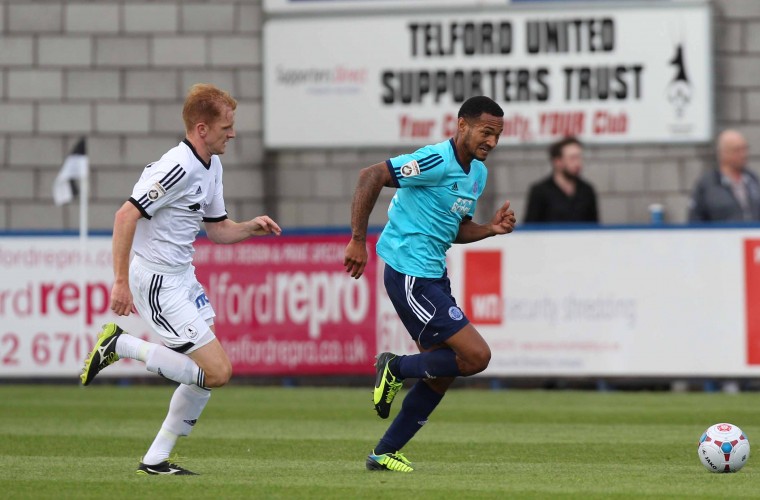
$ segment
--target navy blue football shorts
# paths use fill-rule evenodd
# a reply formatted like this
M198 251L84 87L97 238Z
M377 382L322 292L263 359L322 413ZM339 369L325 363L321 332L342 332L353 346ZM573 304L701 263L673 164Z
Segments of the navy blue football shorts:
M427 349L434 345L445 341L464 327L470 322L459 307L451 293L450 281L446 273L440 278L422 278L406 275L395 270L390 266L386 264L384 274L384 284L389 297L397 313L410 335L422 348Z

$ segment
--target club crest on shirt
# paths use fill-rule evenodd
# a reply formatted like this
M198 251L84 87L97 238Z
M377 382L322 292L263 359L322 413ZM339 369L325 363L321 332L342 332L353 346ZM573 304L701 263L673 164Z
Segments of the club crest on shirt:
M463 318L463 314L462 312L459 308L455 306L451 306L448 311L448 313L451 319L457 321L461 320Z
M193 339L198 335L198 331L197 330L194 326L190 325L186 325L184 329L184 332L189 339Z
M416 160L412 160L401 166L400 172L403 177L410 177L415 176L420 174L420 168Z
M148 192L147 195L148 199L152 201L156 201L167 192L160 183L155 183Z

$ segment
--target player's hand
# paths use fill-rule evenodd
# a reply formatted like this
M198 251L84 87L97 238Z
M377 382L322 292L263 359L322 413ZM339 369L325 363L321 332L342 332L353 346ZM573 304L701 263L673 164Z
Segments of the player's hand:
M510 202L507 200L496 212L491 221L491 229L496 234L507 234L513 232L516 222L516 218L514 212L510 207Z
M131 313L136 311L133 302L133 298L128 283L115 283L112 288L111 295L111 310L119 316L127 316Z
M253 227L253 234L257 236L265 235L270 234L281 235L282 230L275 221L266 215L262 215L252 219Z
M366 247L366 241L359 241L351 239L345 250L344 259L344 264L347 273L350 273L351 277L357 279L361 277L365 269L368 259L368 255Z

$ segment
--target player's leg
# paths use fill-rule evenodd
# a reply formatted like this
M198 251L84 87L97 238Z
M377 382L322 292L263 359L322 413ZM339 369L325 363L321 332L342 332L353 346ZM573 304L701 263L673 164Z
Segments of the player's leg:
M127 357L145 362L148 370L180 383L172 397L167 415L156 437L138 467L137 474L173 474L184 475L195 474L169 460L169 456L179 437L189 435L211 396L209 387L223 386L230 378L231 369L229 361L215 337L213 324L214 312L207 300L198 300L204 293L191 268L182 274L166 275L156 274L133 261L130 271L130 281L136 308L143 318L162 339L165 345L154 344L130 335L114 325L106 328L106 335L113 339L100 343L112 346L117 357ZM210 373L207 381L206 370Z
M105 333L113 332L117 342L105 342L108 349L114 343L120 356L144 361L149 370L172 380L180 382L171 399L168 413L158 433L137 469L138 474L154 475L159 474L193 475L196 474L180 466L169 457L179 437L189 435L210 397L211 391L205 385L205 371L191 358L196 353L182 354L163 346L147 342L123 332L115 324L106 325ZM213 341L199 348L201 355L196 355L201 362L210 369L214 386L225 384L229 377L229 369L224 367L224 363L213 363L207 360L215 356L203 356L205 352L214 353L214 342L219 342L212 337ZM209 328L208 333L214 333Z
M156 334L162 338L164 345L148 342L125 332L114 323L106 324L99 335L97 342L87 359L81 377L83 385L89 385L101 370L121 358L128 358L145 362L147 370L179 383L207 387L205 372L186 353L215 340L214 336L200 310L189 300L187 290L198 281L188 275L160 275L149 271L134 261L130 267L130 280L135 306L138 312ZM213 310L205 316L213 317ZM207 302L204 306L210 308Z
M487 368L491 358L491 351L489 346L472 324L468 323L459 331L443 342L456 354L455 359L458 370L462 376L469 376L482 372Z
M437 280L419 280L405 276L403 290L397 285L398 281L386 268L386 288L402 321L417 342L420 354L399 357L389 352L378 355L376 387L376 408L383 419L388 415L392 398L383 399L377 404L378 381L381 388L392 387L387 393L395 397L403 379L412 377L421 379L413 386L404 399L399 413L366 461L366 467L371 470L386 470L409 472L413 470L412 465L400 451L427 421L457 376L477 373L487 367L490 356L490 350L486 343L457 306L451 292L447 277Z
M437 369L430 364L429 354L439 351L451 359L453 354L458 370L464 375L470 375L483 371L488 365L490 358L490 350L484 340L470 324L446 340L445 344L428 350L420 349L422 353L412 356L400 357L400 361L412 362L417 373L407 371L403 368L398 369L398 373L420 378L409 391L401 404L401 409L380 441L367 459L367 468L372 470L389 469L389 465L400 467L392 470L407 470L394 462L407 458L399 452L427 422L429 417L441 401L445 393L454 381L455 377L422 378L422 374L428 374ZM411 468L411 464L404 460L404 465Z
M455 377L443 377L432 379L420 379L407 393L402 403L400 411L366 460L366 467L370 470L389 470L403 472L411 472L414 466L400 451L427 422L429 417L441 401L450 385L454 382Z
M445 276L439 279L421 279L402 275L404 283L399 285L401 278L396 277L399 273L386 271L386 287L400 318L412 336L422 348L419 354L404 356L396 356L390 353L384 353L377 357L383 361L383 371L399 379L412 378L431 378L467 376L482 372L488 365L491 355L489 346L460 309L451 293L449 279Z
M429 417L440 402L449 386L454 382L455 378L442 378L433 380L419 380L409 391L402 402L401 409L396 417L374 449L375 454L381 454L400 451L406 444L427 421Z
M158 468L169 469L179 467L169 461L169 457L179 437L189 436L206 405L211 395L210 389L193 385L187 385L181 384L175 391L172 397L167 415L157 435L138 468L138 473L150 473ZM194 360L206 374L207 387L218 387L225 384L231 376L231 365L218 340L215 339L205 345L191 352L188 356ZM213 324L210 329L214 331Z
M389 297L404 326L423 352L412 356L397 356L392 353L382 353L377 356L374 401L376 411L381 418L388 418L391 403L401 387L403 379L412 377L417 378L429 378L452 377L461 375L456 360L456 356L449 348L441 349L431 349L440 346L446 347L442 343L469 323L451 295L449 279L445 276L437 279L417 278L403 274L386 265L384 276L384 283Z
M366 460L366 467L370 470L391 470L409 472L413 471L413 465L400 451L427 422L429 417L441 401L448 387L454 382L455 378L451 377L420 380L409 390L402 403L400 411ZM401 462L403 466L396 463Z
M445 317L437 329L444 329L444 333L438 336L444 337L442 342L435 345L443 348L426 350L418 354L405 356L397 356L388 362L390 371L396 376L402 379L409 378L426 378L468 376L479 373L486 369L490 361L491 355L490 347L470 322L464 316L457 308L454 316L460 317L458 321L468 322L453 334L446 335L445 329L454 324Z
M205 386L205 373L190 357L167 347L143 340L127 333L114 323L104 325L96 343L85 362L81 379L84 386L89 385L101 370L122 358L134 359L145 363L147 370L179 383Z
M215 337L211 342L194 351L189 354L190 358L196 363L205 374L205 386L209 388L220 387L224 385L230 380L232 373L232 366L226 353L218 340ZM215 330L212 324L211 329L215 334Z
M204 384L205 373L188 355L177 352L167 347L146 341L130 335L113 323L106 325L87 361L82 376L83 385L88 385L101 369L124 357L144 361L148 370L180 383L172 397L168 414L159 432L148 451L138 466L137 473L151 475L163 474L184 475L196 474L168 460L179 436L188 435L210 397L210 391Z
M168 458L179 437L189 435L207 404L211 394L210 388L222 386L228 382L232 372L230 361L215 336L215 329L213 323L214 312L207 300L197 300L201 295L206 296L191 270L185 277L185 285L190 290L189 299L181 308L172 309L182 317L193 318L181 328L183 335L198 342L187 349L187 358L197 366L202 377L201 383L188 385L182 384L176 389L172 397L167 415L157 435L138 468L137 473L150 473L161 468L171 470L182 469ZM178 318L173 318L176 323L181 324ZM187 304L191 305L189 310Z
M175 446L179 437L184 436L189 436L199 417L209 400L211 393L210 389L205 388L194 385L180 384L175 390L170 401L169 409L160 429L138 466L136 473L149 475L162 474L195 475L196 474L178 465L175 459L170 458L171 453Z

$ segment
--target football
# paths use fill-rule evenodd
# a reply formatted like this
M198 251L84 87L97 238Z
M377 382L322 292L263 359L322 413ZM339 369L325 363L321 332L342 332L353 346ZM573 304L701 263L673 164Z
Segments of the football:
M738 426L728 423L719 423L709 427L700 437L698 445L698 454L702 463L709 471L717 473L732 472L738 472L746 463L750 454L750 445L746 436Z

